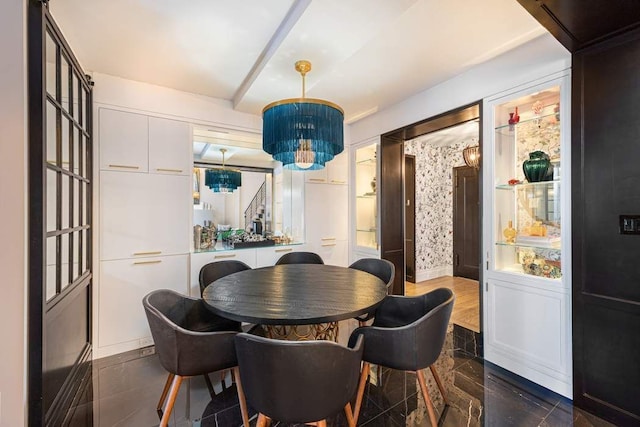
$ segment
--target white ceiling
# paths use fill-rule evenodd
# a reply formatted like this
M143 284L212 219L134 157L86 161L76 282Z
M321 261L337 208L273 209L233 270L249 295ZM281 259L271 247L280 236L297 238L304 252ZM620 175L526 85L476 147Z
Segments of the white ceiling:
M49 3L54 17L84 69L233 101L234 109L259 115L265 105L275 100L301 96L301 78L294 69L295 60L308 59L314 67L307 77L307 96L330 100L344 108L347 121L354 121L435 85L544 33L544 29L514 0L168 0L54 0Z

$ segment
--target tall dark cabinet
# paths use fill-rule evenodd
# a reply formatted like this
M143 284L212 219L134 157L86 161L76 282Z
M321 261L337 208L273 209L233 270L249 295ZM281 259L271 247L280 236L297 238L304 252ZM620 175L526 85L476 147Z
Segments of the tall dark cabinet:
M573 264L572 279L574 404L620 425L640 425L640 401L636 393L640 386L640 287L640 221L623 221L622 215L640 215L640 4L635 1L583 0L517 0L572 53L572 252ZM636 230L639 234L627 234Z

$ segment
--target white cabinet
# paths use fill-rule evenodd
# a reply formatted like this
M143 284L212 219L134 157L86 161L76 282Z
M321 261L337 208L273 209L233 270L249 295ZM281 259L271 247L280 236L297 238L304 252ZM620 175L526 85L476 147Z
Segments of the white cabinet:
M348 151L344 150L343 152L334 157L334 159L325 164L325 168L318 170L305 172L305 182L312 183L324 183L342 185L348 184Z
M377 151L378 141L369 141L352 147L354 163L352 184L353 234L354 261L360 258L370 256L379 257L378 206L377 178L378 172Z
M99 108L99 119L100 169L134 172L146 172L166 174L190 175L192 169L191 164L192 149L191 142L191 128L189 123L161 118L150 117L140 114L114 110L105 108Z
M485 101L483 161L483 241L484 286L483 302L485 346L485 359L567 397L572 398L571 333L571 277L570 194L569 75L559 75L510 94Z
M283 256L284 254L292 252L305 251L305 245L292 245L290 246L278 246L258 248L255 250L257 251L256 266L257 268L271 266L275 265L279 258Z
M148 172L148 118L144 115L108 109L100 108L99 115L100 170L116 170L134 172Z
M348 187L344 185L316 184L308 183L305 187L305 208L306 242L307 250L318 253L327 264L346 266L348 262Z
M100 193L100 207L101 223L100 254L101 260L108 260L144 256L189 253L190 237L189 223L191 210L190 177L153 174L125 173L104 170L101 174Z
M99 303L97 318L98 327L96 356L101 357L138 348L152 343L148 324L142 304L143 296L156 289L171 289L183 294L188 293L188 255L174 256L153 257L107 261L101 261L100 266L100 284L97 288Z
M167 174L190 175L192 170L191 163L192 152L190 143L191 139L191 129L188 123L160 118L149 117L149 171L153 173Z

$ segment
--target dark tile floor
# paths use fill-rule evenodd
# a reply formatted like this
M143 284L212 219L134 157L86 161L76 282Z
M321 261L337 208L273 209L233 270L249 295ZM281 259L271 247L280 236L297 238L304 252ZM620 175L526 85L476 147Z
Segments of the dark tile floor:
M440 419L439 426L607 426L612 425L572 406L570 401L505 371L459 348L452 348L450 362L444 364L451 372L439 373L448 391L449 405L445 407L439 396L432 396ZM159 422L155 407L167 376L152 347L98 360L93 362L93 375L75 409L68 425L105 427L118 426L157 426ZM364 426L430 426L424 402L419 392L415 374L383 369L379 381L374 367L358 424ZM171 426L215 427L222 426L241 426L241 420L235 387L227 377L227 386L224 390L218 380L215 386L217 393L215 399L211 399L201 376L184 381L173 412ZM341 413L329 421L329 426L346 426L346 420ZM211 374L212 381L220 378L219 374ZM431 378L427 369L425 376Z

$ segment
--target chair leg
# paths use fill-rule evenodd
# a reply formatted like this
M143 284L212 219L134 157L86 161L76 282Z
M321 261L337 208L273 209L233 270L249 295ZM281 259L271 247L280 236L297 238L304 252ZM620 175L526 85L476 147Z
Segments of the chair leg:
M368 377L370 369L370 364L367 362L363 362L362 370L359 382L358 390L357 392L355 406L353 414L354 423L357 423L361 407L365 387Z
M233 374L236 385L239 402L241 410L242 418L244 427L248 427L250 426L246 401L242 385L240 378L239 369L238 367L233 367Z
M256 427L266 427L270 425L272 423L271 422L270 418L261 413L258 416Z
M170 416L174 406L177 395L183 379L184 378L176 374L172 382L171 388L169 393L167 405L160 423L160 427L167 427Z
M356 425L351 406L349 402L345 405L344 409L348 424L349 427L356 427Z
M166 397L174 377L174 374L170 373L169 373L164 387L159 401L157 407L157 411L159 419L162 419L163 413L162 407L163 407Z
M437 427L438 423L437 419L435 415L435 411L431 400L429 396L427 387L423 372L421 370L417 370L416 373L423 396L424 399L427 406L428 412L432 427Z
M321 420L316 423L317 427L327 427L327 425L326 420Z
M439 389L443 398L445 405L449 404L448 399L447 401L445 390L441 381L438 375L434 365L429 366L429 367Z
M211 382L211 380L208 374L204 374L203 376L211 398L214 399L215 397L215 391Z

